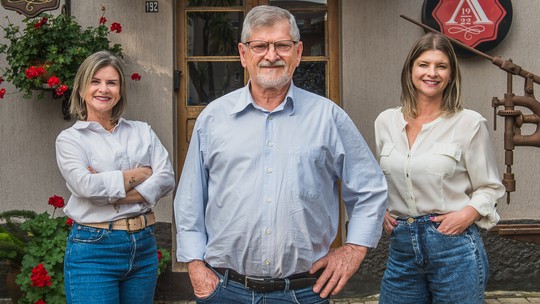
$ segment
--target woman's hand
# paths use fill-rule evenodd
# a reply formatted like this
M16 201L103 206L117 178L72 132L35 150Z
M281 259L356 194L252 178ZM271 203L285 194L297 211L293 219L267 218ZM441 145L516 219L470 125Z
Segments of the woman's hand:
M481 218L481 216L475 208L471 206L465 206L464 208L458 211L452 212L445 214L437 216L431 218L431 221L435 222L439 222L440 224L437 230L442 233L448 235L455 235L463 233L468 227Z
M386 233L389 234L391 233L395 226L396 227L397 225L397 221L392 217L388 211L386 211L384 218L383 227Z

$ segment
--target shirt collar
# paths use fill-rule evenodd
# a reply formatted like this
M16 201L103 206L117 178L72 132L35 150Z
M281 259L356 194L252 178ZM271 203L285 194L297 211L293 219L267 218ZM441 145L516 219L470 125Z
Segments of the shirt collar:
M77 120L75 124L74 123L73 128L81 130L83 129L96 130L103 130L104 128L99 123L92 121L87 121ZM117 127L121 124L125 122L125 119L121 117L120 117L118 122Z
M239 101L235 105L232 110L230 114L231 115L237 114L245 110L250 105L255 108L260 109L256 104L250 92L250 80L247 84L243 89L241 93ZM274 111L287 110L289 111L289 115L293 115L295 106L294 100L295 92L297 88L291 80L291 84L285 98L285 102L281 103Z

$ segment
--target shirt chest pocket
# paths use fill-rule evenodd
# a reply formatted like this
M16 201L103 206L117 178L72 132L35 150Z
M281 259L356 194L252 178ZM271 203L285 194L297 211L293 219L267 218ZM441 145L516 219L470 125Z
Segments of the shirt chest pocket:
M385 175L389 175L390 173L390 158L391 154L394 149L394 144L390 143L385 143L381 150L379 162L382 170Z
M306 199L310 200L319 198L322 192L322 182L324 178L324 169L325 159L324 154L320 149L307 147L297 147L289 150L288 175L287 173L288 183L292 188L293 193L302 199Z
M461 160L461 156L462 152L460 147L454 144L440 143L434 143L432 150L432 152L428 157L427 173L439 176L445 176L443 177L451 176L454 174L457 164Z

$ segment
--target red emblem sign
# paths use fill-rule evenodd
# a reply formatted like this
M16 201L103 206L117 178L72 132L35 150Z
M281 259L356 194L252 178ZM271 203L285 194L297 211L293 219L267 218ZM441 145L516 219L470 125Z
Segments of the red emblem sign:
M507 12L498 0L441 0L432 12L432 17L435 19L443 33L448 36L456 39L472 47L474 47L483 42L496 40L499 29L499 25L506 15Z

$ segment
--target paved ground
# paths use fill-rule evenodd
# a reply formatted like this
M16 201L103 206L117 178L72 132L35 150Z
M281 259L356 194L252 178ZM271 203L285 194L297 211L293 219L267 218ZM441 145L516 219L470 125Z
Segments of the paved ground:
M518 292L496 291L494 292L486 292L486 304L540 304L540 292ZM333 304L378 304L377 295L373 296L360 298L348 298L331 300ZM158 301L154 304L195 304L195 301ZM0 299L0 304L11 304L10 299Z
M540 292L516 292L498 291L493 292L487 292L485 304L529 304L533 303L536 304L540 304ZM378 296L376 295L368 297L360 298L353 298L335 299L330 303L339 304L378 304ZM157 302L154 304L195 304L195 301L176 301L174 302Z

